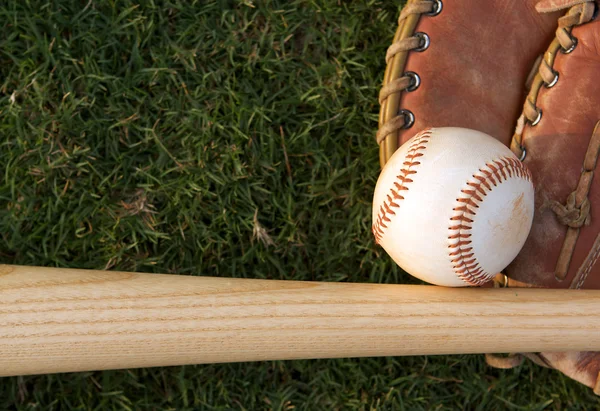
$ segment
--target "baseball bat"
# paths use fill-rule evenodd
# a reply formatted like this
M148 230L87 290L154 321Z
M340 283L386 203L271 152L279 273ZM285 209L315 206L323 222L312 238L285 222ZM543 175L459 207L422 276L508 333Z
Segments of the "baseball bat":
M600 350L600 291L529 289L448 288L433 286L308 282L219 278L0 265L0 376L227 362L348 357L589 350Z

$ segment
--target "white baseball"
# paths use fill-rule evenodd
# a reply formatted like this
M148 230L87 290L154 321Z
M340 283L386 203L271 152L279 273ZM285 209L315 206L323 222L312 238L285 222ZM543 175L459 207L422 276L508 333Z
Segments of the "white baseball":
M530 172L509 148L487 134L465 128L434 128L420 132L398 149L382 170L375 189L373 205L373 232L377 241L400 267L410 274L426 282L446 286L462 286L481 285L503 270L517 255L523 246L531 228L534 211L534 189Z

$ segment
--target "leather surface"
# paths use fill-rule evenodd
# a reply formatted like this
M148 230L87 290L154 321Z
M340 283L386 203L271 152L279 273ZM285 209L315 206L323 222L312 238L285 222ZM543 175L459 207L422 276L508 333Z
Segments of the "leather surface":
M485 132L509 145L514 125L520 113L526 93L525 83L535 60L547 47L554 35L558 19L564 12L541 14L535 10L535 1L527 0L495 1L466 0L462 1L445 1L441 13L434 17L422 16L415 31L427 33L431 39L430 47L422 53L410 52L404 71L413 71L421 77L421 85L416 91L402 93L400 107L413 111L416 123L409 129L400 131L400 145L419 131L427 127L453 126L470 128Z
M549 366L561 370L565 375L582 383L593 389L596 394L600 394L597 380L600 369L600 354L595 352L570 352L562 353L559 352L555 353L542 353L535 356Z

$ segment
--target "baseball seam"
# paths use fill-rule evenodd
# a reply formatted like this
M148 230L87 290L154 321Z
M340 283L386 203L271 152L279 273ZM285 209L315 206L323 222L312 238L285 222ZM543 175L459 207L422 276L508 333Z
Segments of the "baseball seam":
M387 227L386 223L391 221L390 217L396 214L394 210L400 207L400 202L405 199L401 192L409 190L409 184L414 181L409 177L417 173L416 167L421 163L415 159L422 157L432 134L432 129L427 129L416 136L410 146L404 160L400 173L396 178L386 198L381 205L376 219L372 227L372 231L375 237L376 243L380 244Z
M473 175L473 180L466 183L466 187L462 189L456 205L452 210L459 213L450 218L449 231L449 255L455 274L462 280L471 285L481 285L489 280L493 274L486 272L481 266L474 253L471 238L472 234L471 230L477 214L477 210L487 195L494 187L510 178L521 178L532 182L532 175L526 166L516 158L502 157L488 163Z

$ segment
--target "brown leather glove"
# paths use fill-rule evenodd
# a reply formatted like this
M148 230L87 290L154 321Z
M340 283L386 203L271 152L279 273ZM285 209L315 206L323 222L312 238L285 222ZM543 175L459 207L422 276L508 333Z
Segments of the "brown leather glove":
M527 165L533 174L536 191L536 208L533 227L524 248L512 264L496 279L496 286L571 288L600 288L600 219L594 216L600 202L600 178L594 178L600 146L600 19L596 17L600 6L594 0L501 0L494 2L475 0L450 1L428 0L409 0L400 15L398 29L386 56L387 65L380 97L381 106L377 139L380 146L380 160L382 167L399 146L425 127L457 126L483 131L508 145ZM498 367L514 367L526 356L541 365L554 368L600 392L600 353L526 353L507 357L487 356L489 364Z

